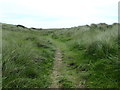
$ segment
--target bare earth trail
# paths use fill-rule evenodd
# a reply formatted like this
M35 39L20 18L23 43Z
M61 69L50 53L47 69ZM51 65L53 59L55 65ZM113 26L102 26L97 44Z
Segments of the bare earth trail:
M77 74L75 70L71 70L69 66L68 68L68 63L64 63L66 62L64 58L64 54L66 54L63 52L66 52L67 54L68 50L67 46L63 43L60 42L56 40L51 39L51 40L54 44L56 47L56 49L54 61L53 68L51 76L51 80L52 80L51 84L49 88L62 88L66 87L66 84L68 89L68 87L73 88L83 88L84 86L83 87L82 82L83 82L85 81L81 80L81 78L79 74ZM61 84L60 81L63 81Z
M54 64L53 68L53 72L51 76L52 82L52 83L50 87L51 88L59 88L60 87L59 83L59 79L61 75L62 61L62 55L60 49L57 49L56 51Z

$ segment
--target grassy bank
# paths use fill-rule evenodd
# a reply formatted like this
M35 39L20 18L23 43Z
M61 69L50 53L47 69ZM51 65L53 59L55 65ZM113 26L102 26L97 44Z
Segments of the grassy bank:
M45 88L49 86L51 82L50 78L49 74L50 75L52 68L54 53L54 47L50 41L42 35L45 35L41 32L36 32L21 28L23 30L17 30L17 26L16 29L12 26L14 30L11 29L9 25L6 26L10 29L4 29L7 27L3 26L3 37L2 35L3 43L2 42L3 49L2 54L3 54L2 58L3 68L2 74L3 72L3 88L9 88L7 87L18 88L38 88L43 87Z
M118 81L120 80L119 76L119 72L120 68L118 66L120 65L120 61L118 59L118 28L117 24L109 25L103 24L99 24L97 25L93 24L90 26L85 25L87 26L74 27L69 29L65 29L60 31L55 31L51 37L66 44L67 48L70 48L66 50L62 50L64 51L64 59L70 68L76 70L76 72L83 81L83 82L80 83L86 86L84 87L95 88L99 88L97 87L104 88L112 88L119 87L120 82Z

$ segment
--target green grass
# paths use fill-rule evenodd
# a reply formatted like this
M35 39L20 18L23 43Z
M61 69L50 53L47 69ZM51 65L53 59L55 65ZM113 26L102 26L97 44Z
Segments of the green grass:
M2 60L3 66L3 87L5 88L10 87L14 88L17 87L21 88L44 87L46 88L50 86L51 82L50 75L52 70L54 58L54 54L55 48L57 48L61 49L63 56L63 61L66 66L64 68L63 76L59 81L63 88L81 87L92 88L118 88L120 83L119 73L120 71L120 67L119 69L120 62L118 58L118 52L119 54L118 47L119 47L118 40L118 24L109 25L105 24L93 24L90 26L81 26L70 28L64 29L44 30L44 29L39 31L37 30L33 30L26 28L17 27L14 25L3 24L3 48L2 46L3 51L3 56ZM70 77L75 77L75 79L74 79Z
M46 37L42 36L42 33L38 32L31 31L27 31L21 30L23 31L17 31L7 30L3 29L3 44L2 42L3 48L2 54L3 72L3 88L36 88L34 87L38 88L42 87L45 88L49 86L51 82L49 74L50 75L52 68L54 53L54 47L50 41Z
M56 30L52 36L53 38L66 44L67 48L68 48L67 51L63 50L64 52L64 60L68 65L72 63L74 63L75 64L69 67L73 69L78 73L79 73L81 79L85 80L85 84L84 82L85 87L94 88L118 88L120 83L119 72L120 68L118 66L120 63L118 62L120 62L118 58L118 28L117 24L113 24L111 27L108 25L104 25L105 24L101 25L89 26L78 27L57 31Z

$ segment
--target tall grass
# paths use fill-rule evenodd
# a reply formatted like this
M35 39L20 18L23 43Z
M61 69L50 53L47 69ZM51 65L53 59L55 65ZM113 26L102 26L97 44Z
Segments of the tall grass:
M119 48L118 41L118 24L109 25L102 23L100 24L92 24L91 26L85 25L87 26L82 26L63 29L45 30L33 30L26 28L18 27L14 25L10 25L4 24L3 27L3 35L2 40L3 38L3 60L2 58L3 64L3 87L6 88L10 87L15 88L30 88L49 87L51 80L49 76L50 72L51 73L53 62L55 48L54 47L54 43L59 46L62 50L63 56L63 61L67 64L70 69L76 70L76 76L77 74L79 78L80 76L81 83L79 84L85 86L83 87L96 88L118 88L120 84L120 80L119 76L120 68L119 69L120 62L118 58L118 46ZM66 87L72 87L73 83L66 79L59 82L60 83L64 83L62 84ZM52 43L51 38L54 39Z
M99 87L102 88L114 88L119 87L120 82L118 81L120 80L119 77L118 78L120 68L117 66L120 65L118 57L118 24L109 25L105 24L101 24L95 25L97 24L93 24L90 26L83 26L67 29L62 30L60 31L56 31L54 32L55 36L55 40L56 39L63 42L68 46L69 50L70 51L66 51L70 54L65 54L64 59L70 63L75 63L74 66L74 67L80 74L80 76L83 71L84 75L86 73L90 73L83 77L81 78L85 78L86 82L86 84L85 82L86 87L95 88ZM73 59L71 60L68 58L66 57L70 57ZM71 52L73 53L70 53Z
M30 30L25 31L24 29L20 31L18 30L16 30L12 31L12 28L6 28L6 26L3 26L3 38L2 36L3 41L2 46L3 44L2 61L3 65L2 69L3 79L3 88L42 88L40 87L44 88L48 87L50 85L51 81L49 74L51 73L53 61L54 53L54 47L50 41L46 37L42 36L42 32L28 31ZM14 28L15 26L13 26L14 30L18 28ZM7 27L9 27L8 25Z

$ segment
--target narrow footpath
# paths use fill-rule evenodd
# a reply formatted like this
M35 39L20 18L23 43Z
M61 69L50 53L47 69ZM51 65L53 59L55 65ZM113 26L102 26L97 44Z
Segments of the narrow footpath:
M55 57L54 60L55 58L53 69L52 76L51 74L52 83L50 87L51 88L59 88L60 87L59 83L59 79L61 75L62 63L62 55L60 50L58 48L56 51Z
M53 68L51 76L51 84L49 88L82 88L85 86L81 83L84 83L84 79L83 81L80 76L81 76L78 72L77 74L75 70L70 68L69 66L68 68L69 64L65 59L65 53L69 52L69 50L66 45L66 44L63 43L56 40L51 39L51 40L54 44L56 47L55 57L54 59Z

